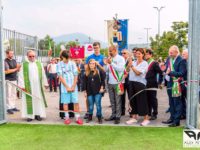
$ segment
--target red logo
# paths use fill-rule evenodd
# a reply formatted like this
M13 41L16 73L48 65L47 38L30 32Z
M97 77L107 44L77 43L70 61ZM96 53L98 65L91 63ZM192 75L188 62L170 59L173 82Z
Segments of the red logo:
M89 45L87 48L88 51L93 51L93 49L92 45Z

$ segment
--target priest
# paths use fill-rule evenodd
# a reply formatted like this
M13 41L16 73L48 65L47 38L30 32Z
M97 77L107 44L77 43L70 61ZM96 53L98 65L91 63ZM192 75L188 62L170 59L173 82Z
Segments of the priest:
M44 93L44 87L48 89L48 84L45 72L43 66L40 62L36 60L36 56L34 51L30 50L27 53L27 57L28 59L24 62L23 63L21 69L19 73L19 77L18 86L22 88L25 91L30 94L30 95L25 94L25 92L22 95L22 118L26 118L28 122L33 121L31 120L35 119L41 122L42 118L46 118L45 106L46 108L47 106L47 105Z

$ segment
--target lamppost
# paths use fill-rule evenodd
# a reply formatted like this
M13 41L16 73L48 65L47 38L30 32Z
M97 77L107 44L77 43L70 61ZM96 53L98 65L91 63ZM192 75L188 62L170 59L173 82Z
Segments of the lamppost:
M160 11L164 8L166 7L162 6L160 7L152 7L155 8L158 12L158 35L160 38Z
M149 40L148 42L149 38L149 30L152 28L144 28L147 32L147 47L149 47Z

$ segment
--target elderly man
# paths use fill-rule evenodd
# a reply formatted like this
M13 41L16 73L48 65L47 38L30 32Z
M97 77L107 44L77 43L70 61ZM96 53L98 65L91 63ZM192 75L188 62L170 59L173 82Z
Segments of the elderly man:
M166 78L168 81L167 85L169 98L170 110L170 119L166 121L163 121L163 123L168 124L170 124L169 127L175 127L180 125L180 121L182 113L182 106L181 95L182 95L180 87L181 87L180 85L183 80L183 79L187 74L186 66L186 62L185 60L181 58L180 54L179 49L176 45L172 46L171 46L169 50L169 58L167 59L166 66Z
M181 98L183 107L182 112L181 119L186 119L186 105L187 91L186 80L187 82L187 75L185 75L183 79L185 82L185 83L181 85L182 89L182 93ZM182 57L187 63L188 59L188 50L186 49L187 50L183 50L182 53Z
M24 93L22 96L22 118L27 118L28 123L34 119L35 119L41 122L42 118L46 118L45 106L46 108L47 106L47 104L45 99L44 90L44 85L47 89L48 88L48 84L44 69L42 64L36 60L36 56L34 51L30 50L27 53L28 61L23 62L22 67L22 68L19 73L19 84L18 82L19 87L23 88L24 90L25 91L31 94L33 96L30 96Z
M121 111L121 95L120 88L122 84L123 74L124 76L125 65L125 61L123 57L118 54L118 51L116 46L113 45L109 47L109 53L110 57L109 58L104 60L104 62L107 66L106 67L106 71L108 71L108 91L111 104L112 110L112 116L111 114L110 118L106 119L106 121L110 121L114 120L115 125L120 123Z

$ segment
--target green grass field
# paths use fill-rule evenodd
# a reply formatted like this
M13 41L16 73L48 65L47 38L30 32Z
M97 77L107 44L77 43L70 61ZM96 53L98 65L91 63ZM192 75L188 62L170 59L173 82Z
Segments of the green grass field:
M167 128L135 127L122 127L100 126L75 126L53 125L35 125L13 124L6 124L0 126L0 150L64 150L178 150L182 149L182 128Z

